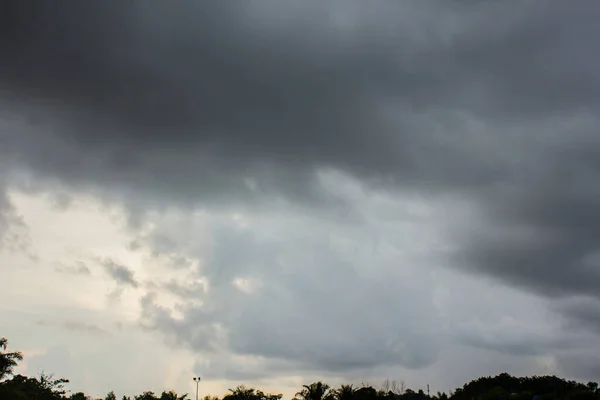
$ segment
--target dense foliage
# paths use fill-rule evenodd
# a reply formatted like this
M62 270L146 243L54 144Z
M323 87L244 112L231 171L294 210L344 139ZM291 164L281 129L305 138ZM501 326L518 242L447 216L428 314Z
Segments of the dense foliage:
M470 382L448 394L439 392L432 395L421 390L415 391L405 387L404 382L386 381L378 389L368 385L355 388L351 385L343 385L339 388L332 388L322 381L303 386L293 400L600 400L600 391L596 382L584 384L551 376L515 377L505 373L493 377L483 377ZM18 352L6 352L8 341L0 337L0 400L93 400L81 392L73 393L66 389L67 379L54 377L43 373L38 377L29 377L13 374L14 368L23 356ZM282 394L269 394L257 389L239 386L223 396L222 400L281 400ZM188 400L188 394L180 395L172 391L165 391L158 395L150 391L134 396L134 400ZM110 391L103 400L117 400L115 393ZM219 400L218 396L206 396L201 400ZM133 400L127 396L123 396L121 400Z

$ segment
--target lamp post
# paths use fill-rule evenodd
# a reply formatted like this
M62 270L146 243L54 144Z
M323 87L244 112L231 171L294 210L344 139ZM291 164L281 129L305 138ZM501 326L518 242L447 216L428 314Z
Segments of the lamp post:
M196 382L196 400L198 400L198 387L200 380L201 382L201 377L197 376L199 377L193 377L193 381Z

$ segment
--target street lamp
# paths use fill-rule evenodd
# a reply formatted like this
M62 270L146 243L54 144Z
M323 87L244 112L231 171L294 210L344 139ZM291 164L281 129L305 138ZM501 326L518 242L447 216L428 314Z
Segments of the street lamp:
M201 380L201 377L197 376L199 377L193 377L193 381L197 382L196 383L196 400L198 400L198 386Z

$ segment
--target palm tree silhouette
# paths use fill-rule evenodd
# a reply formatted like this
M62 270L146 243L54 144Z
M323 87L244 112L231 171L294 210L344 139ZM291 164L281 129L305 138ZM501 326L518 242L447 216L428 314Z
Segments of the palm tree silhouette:
M331 388L327 384L319 381L308 385L303 385L303 389L296 394L297 397L303 400L332 400L334 397L334 393L329 390Z
M14 367L16 367L19 361L20 361L24 358L20 352L5 352L6 348L7 350L8 340L5 338L0 338L0 380L1 380L13 374Z

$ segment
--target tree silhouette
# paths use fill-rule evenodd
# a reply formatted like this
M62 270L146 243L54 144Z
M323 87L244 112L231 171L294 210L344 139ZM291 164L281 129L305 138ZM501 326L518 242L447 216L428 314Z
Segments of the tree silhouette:
M233 389L229 389L230 393L229 393L223 397L223 400L280 400L283 396L280 394L267 394L259 390L252 388L247 388L242 385Z
M336 400L353 400L355 397L355 390L351 384L347 384L345 385L341 385L341 387L340 388L333 391L333 396L334 396Z
M375 400L380 398L381 394L376 389L371 386L363 386L355 391L354 396L355 394L355 399L360 400Z
M71 400L89 400L88 396L84 395L86 394L82 392L75 392L77 393L73 393L69 398Z
M66 389L64 384L70 382L63 378L55 379L53 375L42 373L39 378L31 378L21 375L15 375L10 381L1 382L5 393L12 394L7 398L44 400L60 400L65 399Z
M175 391L171 390L169 391L163 391L160 397L160 400L186 400L188 396L188 394L187 393L183 395L179 396Z
M12 375L15 367L18 365L18 361L20 361L24 358L20 352L5 352L6 348L7 350L8 341L6 338L2 337L0 340L0 381Z
M303 389L296 393L296 397L305 400L332 400L335 396L334 392L329 390L330 388L328 384L318 381L320 382L315 382L309 385L303 385Z
M222 400L257 400L258 398L255 388L247 388L242 385L233 389L229 389L230 393L224 396Z
M142 393L142 394L134 396L134 399L137 400L158 400L153 391L146 391Z

